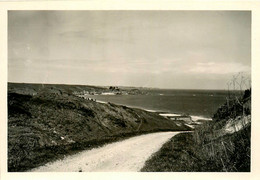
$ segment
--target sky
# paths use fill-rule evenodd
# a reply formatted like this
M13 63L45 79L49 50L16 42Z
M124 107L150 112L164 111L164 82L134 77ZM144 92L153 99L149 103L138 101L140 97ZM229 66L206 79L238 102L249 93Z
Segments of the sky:
M227 89L227 82L240 71L250 76L251 70L251 11L246 11L8 11L8 82L72 84L116 86L125 86L148 87L180 89Z

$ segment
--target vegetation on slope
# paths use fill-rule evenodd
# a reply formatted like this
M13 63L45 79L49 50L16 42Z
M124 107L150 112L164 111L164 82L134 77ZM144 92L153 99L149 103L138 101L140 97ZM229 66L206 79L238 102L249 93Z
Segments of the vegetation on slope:
M18 93L14 87L8 94L8 171L25 171L43 164L47 162L81 150L101 145L105 143L122 139L131 136L143 133L159 131L174 130L174 131L189 130L187 127L180 127L171 121L158 115L158 114L137 109L130 108L113 104L103 104L88 100L83 99L75 96L70 93L65 89L54 87L45 87L37 90L37 95L31 95L32 87L24 85L20 89L28 88L22 94Z
M192 172L250 172L251 132L251 90L247 90L244 96L229 102L220 107L214 116L214 121L206 123L191 133L182 133L175 136L161 148L161 150L155 154L152 158L147 161L145 167L143 167L142 171L150 171L155 172L159 171Z

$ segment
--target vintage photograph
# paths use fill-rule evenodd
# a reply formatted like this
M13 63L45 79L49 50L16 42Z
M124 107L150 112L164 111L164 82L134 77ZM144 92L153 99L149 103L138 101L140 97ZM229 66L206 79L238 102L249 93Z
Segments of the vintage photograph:
M8 172L251 172L251 23L251 11L241 10L228 11L219 10L74 10L8 10L8 25L8 125L7 150Z

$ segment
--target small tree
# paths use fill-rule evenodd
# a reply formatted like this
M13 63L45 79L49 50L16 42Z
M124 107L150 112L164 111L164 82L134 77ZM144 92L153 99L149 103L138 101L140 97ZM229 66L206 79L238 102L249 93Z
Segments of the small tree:
M237 112L242 108L243 117L245 114L244 103L243 99L251 94L251 88L250 90L246 90L249 89L251 87L251 83L250 76L246 76L243 72L239 72L237 75L233 75L232 78L227 84L228 91L227 104L228 111L231 110L230 115L231 113L233 117L237 117ZM231 89L230 91L231 87L233 87L232 92ZM229 95L232 94L231 96ZM232 110L231 108L232 105ZM238 91L240 92L237 92Z

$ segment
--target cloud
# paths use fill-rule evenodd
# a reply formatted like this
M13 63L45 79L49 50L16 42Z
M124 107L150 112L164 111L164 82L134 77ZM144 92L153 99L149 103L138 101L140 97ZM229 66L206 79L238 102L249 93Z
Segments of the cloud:
M21 81L41 81L40 74L46 74L46 72L53 72L51 82L88 83L86 76L91 77L91 83L99 84L113 82L123 82L126 86L128 81L132 85L148 84L155 87L164 86L171 86L173 80L176 87L202 88L207 86L208 78L214 79L217 84L227 76L234 73L251 70L251 16L250 11L120 11L10 11L8 18L8 50L9 80L14 82L17 77ZM69 73L68 78L57 77L56 72L63 74ZM114 75L118 78L113 79Z
M194 65L196 66L192 66L186 69L188 73L203 74L217 74L221 75L226 74L234 74L240 72L250 72L251 70L250 66L246 66L240 63L226 62L222 62L218 63L214 62L199 62Z

